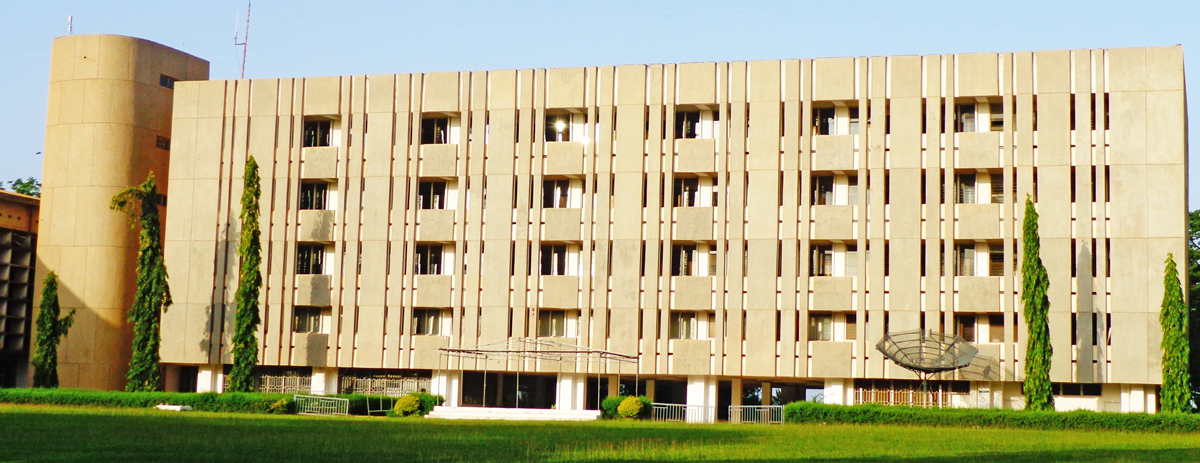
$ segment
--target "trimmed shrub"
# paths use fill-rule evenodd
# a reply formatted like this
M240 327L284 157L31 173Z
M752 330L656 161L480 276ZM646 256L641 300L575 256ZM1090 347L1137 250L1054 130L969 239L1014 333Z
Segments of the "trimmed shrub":
M841 406L807 402L793 402L784 407L785 422L794 423L821 423L906 425L965 427L990 427L1051 430L1106 430L1136 432L1166 432L1189 433L1200 432L1200 415L1093 412L1089 411L1049 412L991 409L930 409L900 406L868 405Z
M404 417L421 414L421 401L416 395L407 395L402 397L401 397L396 401L394 409L394 414L398 416Z
M622 418L629 419L635 419L641 416L645 407L641 399L637 397L630 396L623 399L617 409L618 413Z
M425 415L432 411L434 407L444 404L445 398L439 395L435 395L423 392L416 392L408 394L418 398L420 402L420 415Z
M618 409L627 396L606 397L601 403L602 418L610 419L619 417L618 413Z
M249 393L177 393L155 392L123 392L68 389L36 389L0 389L0 403L65 405L128 408L148 408L160 404L187 405L199 411L234 413L273 413L278 414L295 413L292 395L285 394Z

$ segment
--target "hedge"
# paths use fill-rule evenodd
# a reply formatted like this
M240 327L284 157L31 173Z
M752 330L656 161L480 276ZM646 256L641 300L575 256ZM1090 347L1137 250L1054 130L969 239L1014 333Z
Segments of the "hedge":
M1096 430L1191 433L1200 432L1200 415L1095 412L1089 411L1054 412L990 409L930 409L901 406L867 405L839 406L808 402L795 402L784 406L785 421L792 423L823 423L902 425L911 425L957 427L989 427L1050 430Z
M144 408L153 407L159 404L186 405L197 411L247 413L272 413L277 414L294 413L293 395L289 394L251 393L180 393L158 392L123 392L68 389L20 388L18 389L0 389L0 403L90 406L129 408Z
M622 418L618 411L620 405L626 398L634 396L623 396L607 397L601 403L601 417L607 419ZM652 410L652 406L651 401L644 396L635 396L641 401L643 406L637 418L641 419L645 419L650 417Z

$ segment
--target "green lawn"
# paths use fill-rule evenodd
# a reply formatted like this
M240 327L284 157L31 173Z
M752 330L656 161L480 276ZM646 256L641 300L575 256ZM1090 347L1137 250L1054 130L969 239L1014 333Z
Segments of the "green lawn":
M375 461L693 461L697 460L758 462L803 460L812 461L1194 461L1200 459L1200 435L834 425L690 425L616 421L579 423L471 422L414 419L346 418L163 412L145 409L110 409L0 404L0 460L51 461L346 461L360 463Z

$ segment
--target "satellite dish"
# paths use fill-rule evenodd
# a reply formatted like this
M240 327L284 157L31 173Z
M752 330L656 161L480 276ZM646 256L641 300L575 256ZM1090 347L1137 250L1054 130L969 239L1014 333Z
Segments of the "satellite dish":
M886 333L884 337L875 347L885 356L903 367L914 372L924 380L930 375L959 369L968 366L978 353L978 348L957 335L950 335L922 330Z

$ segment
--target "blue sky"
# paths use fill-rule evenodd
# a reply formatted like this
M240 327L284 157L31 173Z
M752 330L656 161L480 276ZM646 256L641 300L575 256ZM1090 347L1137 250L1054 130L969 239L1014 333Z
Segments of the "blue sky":
M589 65L1003 51L1167 45L1184 44L1189 88L1200 88L1196 48L1200 43L1200 1L1004 1L997 2L779 1L580 1L478 2L431 0L424 1L324 2L257 0L252 13L247 78L579 66ZM0 101L0 124L10 136L0 147L0 180L41 175L45 117L51 39L67 32L67 15L73 15L75 34L106 33L140 37L183 50L210 61L213 79L237 78L241 53L232 45L236 16L245 17L246 1L215 0L184 2L138 1L13 1L0 21ZM1189 98L1188 114L1200 115L1200 96ZM1189 187L1189 203L1200 205L1200 187ZM1190 182L1200 179L1193 162ZM1189 137L1194 152L1200 137Z

